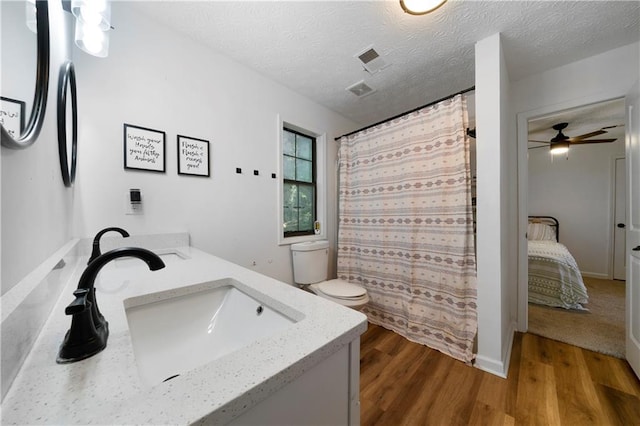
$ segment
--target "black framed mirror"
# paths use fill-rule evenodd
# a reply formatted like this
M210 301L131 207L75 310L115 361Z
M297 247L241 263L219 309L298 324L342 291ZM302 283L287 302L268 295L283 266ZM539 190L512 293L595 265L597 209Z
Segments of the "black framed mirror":
M63 182L66 187L70 187L73 183L75 179L77 155L77 108L76 81L74 65L71 61L66 61L60 68L58 84L57 113L58 148L60 165ZM71 131L72 135L70 143L67 136L67 93L71 94Z
M33 105L26 126L18 137L12 137L4 127L0 126L0 136L2 146L15 149L23 149L28 147L34 143L40 132L44 119L47 101L49 77L50 49L49 18L48 4L46 0L36 0L37 38L37 54L36 79ZM13 66L20 66L18 63Z

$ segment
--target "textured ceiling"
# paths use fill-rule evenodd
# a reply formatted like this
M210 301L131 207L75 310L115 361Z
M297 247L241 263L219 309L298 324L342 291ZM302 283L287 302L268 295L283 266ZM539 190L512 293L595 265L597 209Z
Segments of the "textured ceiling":
M178 1L136 2L134 7L153 19L188 35L192 38L362 125L372 124L474 85L474 44L484 38L501 31L510 80L515 81L527 76L640 40L640 1L460 1L450 0L430 15L414 16L403 13L397 1L291 1L228 2L210 1ZM369 74L354 56L372 44L390 66L378 73ZM362 80L377 91L360 99L344 89Z
M529 139L534 140L548 141L558 134L552 127L556 124L565 122L569 125L562 131L566 136L573 137L599 130L604 127L617 126L613 128L605 129L607 133L596 136L590 139L624 139L625 107L624 99L618 99L563 111L552 114L529 121L528 133ZM545 145L529 141L529 147Z

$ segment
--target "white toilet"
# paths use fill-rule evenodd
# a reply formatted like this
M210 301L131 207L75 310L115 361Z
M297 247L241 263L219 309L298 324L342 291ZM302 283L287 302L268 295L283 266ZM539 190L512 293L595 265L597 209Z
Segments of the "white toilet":
M327 280L328 254L329 242L324 240L292 244L291 248L293 260L294 282L302 287L306 286L317 295L353 309L360 310L370 300L366 288L339 279Z

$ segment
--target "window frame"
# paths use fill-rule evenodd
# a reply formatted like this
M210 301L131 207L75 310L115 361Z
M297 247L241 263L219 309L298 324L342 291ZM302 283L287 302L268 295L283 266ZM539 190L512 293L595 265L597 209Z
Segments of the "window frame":
M284 124L282 131L283 135L287 132L310 139L311 139L312 150L311 155L311 169L312 178L310 182L294 179L288 179L283 175L283 185L290 184L296 185L299 187L311 187L313 190L313 216L314 222L318 220L317 207L317 198L318 193L317 184L317 172L316 174L317 163L316 137L293 129L285 125ZM304 236L315 235L313 224L310 230L283 231L283 238L289 238L299 236ZM298 159L307 160L303 158L296 156L292 157L296 160ZM283 152L283 158L288 155ZM300 216L298 211L298 224Z
M326 133L321 133L313 130L308 126L303 127L294 124L278 115L278 140L277 144L278 164L278 188L277 219L278 245L287 245L299 242L311 241L323 239L327 239L326 218L327 218L326 207ZM313 164L315 181L315 199L316 221L320 222L320 233L291 233L286 236L283 230L284 218L284 186L285 182L284 175L284 132L285 128L291 132L315 139L313 156L314 158ZM301 185L307 182L300 181Z

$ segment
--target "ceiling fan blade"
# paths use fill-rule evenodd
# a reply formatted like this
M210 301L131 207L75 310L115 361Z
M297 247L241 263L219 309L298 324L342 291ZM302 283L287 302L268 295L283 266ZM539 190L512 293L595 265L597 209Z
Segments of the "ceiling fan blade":
M570 144L573 145L581 144L598 143L607 143L616 141L618 139L591 139L589 140L570 140Z
M614 125L603 127L602 126L602 130L604 130L620 127L624 127L624 124L616 124L618 125Z
M545 148L549 149L549 147L547 146L537 146L535 147L530 147L527 149L531 150L529 149Z
M532 140L528 140L528 142L541 143L550 144L550 142L548 141Z
M591 138L591 137L596 136L607 133L605 130L599 130L585 134L569 138L570 142L572 142L575 140L579 140Z

